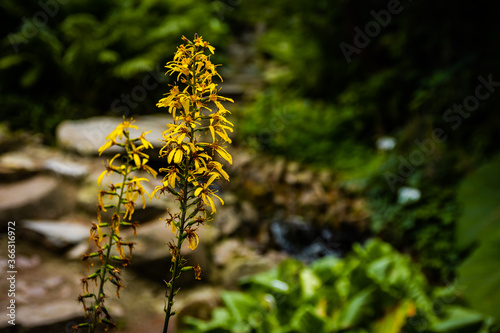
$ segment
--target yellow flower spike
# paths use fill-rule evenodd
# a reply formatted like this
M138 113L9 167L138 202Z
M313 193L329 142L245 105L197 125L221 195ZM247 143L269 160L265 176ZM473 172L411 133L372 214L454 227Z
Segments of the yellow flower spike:
M172 256L172 280L166 285L170 288L167 301L165 329L168 329L168 321L171 315L174 296L176 292L175 281L185 265L185 261L180 250L183 240L187 238L189 248L194 249L199 245L199 238L192 226L196 223L202 224L208 221L207 210L211 207L211 214L216 213L215 198L224 204L223 200L210 187L219 177L229 180L229 176L223 169L222 164L213 160L216 155L232 164L232 157L223 144L232 142L229 136L233 126L224 116L230 113L223 105L222 101L233 102L230 98L219 96L218 84L213 81L214 77L222 78L217 72L217 66L209 59L216 49L196 33L192 42L183 36L184 44L177 48L173 60L166 64L167 73L177 80L168 94L157 103L157 107L167 107L173 119L162 134L162 141L164 145L160 150L160 157L165 158L168 165L159 171L165 173L161 186L157 186L151 196L156 196L168 192L174 195L176 200L180 202L180 211L176 215L175 220L171 217L167 222L176 232L177 243L170 242L169 246ZM198 264L194 269L196 279L200 279L201 269Z
M150 173L156 178L157 172L147 165L149 158L143 151L154 146L145 138L152 131L143 131L138 138L131 139L129 129L139 129L133 123L133 119L125 120L106 136L107 142L98 150L100 155L115 144L125 148L126 154L117 154L110 160L106 161L104 171L100 173L97 179L97 184L102 187L104 177L115 172L123 176L122 181L116 184L109 183L108 190L98 189L97 223L93 223L91 230L91 239L95 241L98 248L97 252L84 256L84 258L98 257L102 265L93 274L97 290L91 295L99 295L94 297L90 307L85 310L91 319L88 324L89 332L94 332L103 322L114 326L107 311L104 306L105 292L104 284L109 281L117 286L117 297L120 289L124 287L120 275L120 271L112 265L112 260L118 260L122 266L128 265L131 259L133 243L123 241L120 235L121 219L130 221L135 211L135 201L141 196L144 210L146 203L145 195L149 195L140 182L149 180L145 178L139 178L132 175L132 171L143 170ZM101 223L101 212L107 212L107 208L114 207L115 211L111 218L111 222ZM104 195L109 195L110 200L116 199L115 204L104 205ZM114 161L119 157L123 157L123 165L113 166ZM116 246L119 256L111 255L110 250ZM129 246L129 257L125 257L123 246ZM127 223L123 225L131 225L134 229L136 235L137 222ZM100 244L106 236L105 244ZM140 145L136 146L137 141Z

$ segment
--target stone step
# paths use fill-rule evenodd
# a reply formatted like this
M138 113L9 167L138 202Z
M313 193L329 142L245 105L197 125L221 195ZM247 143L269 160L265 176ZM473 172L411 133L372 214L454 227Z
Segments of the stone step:
M54 177L46 175L39 175L14 183L0 185L0 220L5 221L14 221L33 218L42 219L54 219L70 211L74 207L75 197L67 194L68 187L64 186Z
M77 120L67 120L62 122L58 127L56 131L57 142L61 148L79 153L80 154L86 156L98 155L98 149L106 143L106 136L112 132L123 120L118 117L92 117L92 118ZM161 133L166 129L166 125L170 120L169 115L149 115L138 118L134 124L138 129L130 129L130 133L131 137L139 137L143 131L153 131L145 137L155 148L159 149L163 145L161 141ZM106 151L107 154L112 154L120 151L120 147L115 146Z

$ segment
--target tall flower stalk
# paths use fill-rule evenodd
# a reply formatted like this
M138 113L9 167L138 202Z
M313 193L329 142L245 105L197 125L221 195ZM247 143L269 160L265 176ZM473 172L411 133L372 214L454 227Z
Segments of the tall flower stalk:
M137 128L132 121L124 120L115 130L106 137L107 142L98 150L100 154L110 147L115 145L124 148L124 153L118 153L111 160L107 160L104 170L97 179L97 185L102 186L104 177L116 173L122 176L121 182L115 184L110 181L106 190L98 190L97 222L92 222L89 241L94 241L97 248L96 252L84 255L83 259L94 266L94 259L98 259L100 263L93 273L82 279L82 293L78 299L83 305L84 311L89 320L74 327L75 330L82 327L88 327L88 332L93 333L101 323L109 327L116 327L105 304L106 295L104 289L105 283L109 282L116 287L116 294L119 299L119 290L124 287L120 270L117 265L126 266L130 263L134 243L123 240L120 234L120 227L125 226L133 228L135 236L138 223L131 220L135 209L136 202L141 196L143 209L146 204L145 195L149 195L140 183L148 179L134 176L136 172L141 170L151 173L155 178L158 173L147 165L148 155L142 151L154 146L144 138L146 133L137 138L130 138L129 128ZM104 221L101 214L109 209L115 210L110 221ZM113 203L104 204L104 199L107 195ZM90 291L88 285L95 282L95 290ZM122 161L121 165L116 165L114 161ZM128 248L128 254L125 253L125 248ZM117 251L112 253L112 248Z
M182 36L184 43L179 46L173 60L166 64L167 74L176 76L176 81L169 93L157 103L157 107L165 107L172 116L172 120L162 134L164 145L160 151L160 157L166 158L167 166L158 171L166 173L161 186L157 186L153 192L158 196L169 192L179 203L179 211L174 213L170 212L166 221L175 234L175 239L169 243L171 255L171 278L166 284L168 289L165 310L166 314L163 332L167 332L170 318L176 313L173 309L174 298L178 291L177 281L183 271L194 270L195 279L200 279L201 269L198 263L194 266L187 266L187 261L181 254L182 243L187 240L189 249L195 250L199 243L197 228L211 220L216 210L216 202L224 203L213 186L218 178L230 179L220 162L216 160L217 156L232 164L232 157L226 150L225 143L232 143L227 133L232 131L233 124L225 118L229 112L221 102L225 101L234 102L229 98L219 96L218 85L211 80L216 77L222 80L209 56L214 53L214 48L200 36L195 35L193 42Z

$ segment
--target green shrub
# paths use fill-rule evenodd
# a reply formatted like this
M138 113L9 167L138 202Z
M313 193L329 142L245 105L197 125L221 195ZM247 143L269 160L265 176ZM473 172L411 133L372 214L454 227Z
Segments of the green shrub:
M225 306L214 310L211 320L207 322L192 318L185 318L189 327L184 333L219 332L254 332L259 333L312 332L319 333L346 332L369 333L430 332L484 332L493 323L487 317L458 305L458 290L454 285L434 290L434 299L424 276L410 258L395 251L389 244L376 240L371 240L364 246L355 246L352 254L343 259L327 257L318 260L309 266L294 260L285 260L274 270L242 280L243 292L229 291L223 293L222 298Z

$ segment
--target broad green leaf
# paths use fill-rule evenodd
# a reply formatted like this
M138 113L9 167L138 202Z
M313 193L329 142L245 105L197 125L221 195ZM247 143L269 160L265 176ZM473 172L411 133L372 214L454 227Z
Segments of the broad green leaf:
M239 322L245 320L249 314L255 311L261 311L256 299L247 294L241 293L242 292L224 291L221 296L231 315Z
M363 315L369 310L371 306L372 294L375 288L373 287L368 287L355 295L342 307L338 316L337 321L336 328L341 329L346 329L352 327L364 321Z
M432 332L455 332L456 330L465 328L472 325L480 323L484 319L484 315L473 310L457 306L448 306L445 311L445 318L431 327Z
M212 313L212 319L209 321L204 321L196 318L190 317L185 317L184 320L185 323L192 326L192 328L186 332L213 332L211 333L220 332L227 332L233 325L234 321L227 309L223 308L215 308Z
M462 215L458 221L457 230L457 243L459 247L465 248L479 241L483 242L485 239L489 238L491 234L500 229L500 155L497 155L491 162L484 165L467 177L461 184L458 192L457 199L464 207Z
M308 268L304 268L300 273L300 279L302 290L302 295L304 299L310 298L314 296L317 292L317 291L321 286L321 280L314 274L313 270L312 270Z
M466 260L458 269L459 283L465 285L464 294L467 301L476 309L492 316L500 321L500 234L497 232L497 238L485 242L469 257Z

